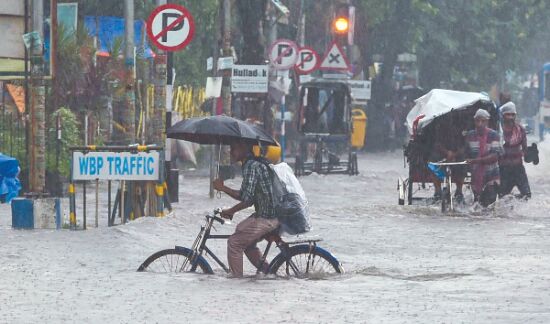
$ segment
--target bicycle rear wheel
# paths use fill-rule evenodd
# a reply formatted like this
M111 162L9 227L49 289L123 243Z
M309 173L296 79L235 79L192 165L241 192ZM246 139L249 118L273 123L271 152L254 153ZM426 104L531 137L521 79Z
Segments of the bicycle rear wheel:
M140 266L137 271L142 272L169 273L167 272L192 272L209 274L213 274L213 270L205 259L201 256L197 258L193 264L190 259L193 253L190 249L182 247L177 247L174 249L169 249L158 251L146 259Z
M311 248L308 244L292 246L288 251L288 258L282 252L274 258L269 267L269 273L282 277L315 278L321 278L327 276L344 273L344 271L339 261L329 252L317 246Z

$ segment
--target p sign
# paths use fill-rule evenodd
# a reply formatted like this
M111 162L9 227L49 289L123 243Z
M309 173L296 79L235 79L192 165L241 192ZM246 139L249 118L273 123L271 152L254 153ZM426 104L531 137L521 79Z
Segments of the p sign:
M290 69L295 65L298 59L298 47L292 40L281 39L274 42L270 47L268 51L270 61L275 69L281 70L285 70Z
M189 44L193 37L195 28L194 23L194 19L186 8L182 6L174 4L167 4L158 7L152 12L147 21L147 33L150 40L160 49L168 51L175 51L180 50Z
M315 50L310 47L301 47L298 52L298 60L295 66L296 70L301 74L308 74L312 72L317 68L320 61L319 57Z

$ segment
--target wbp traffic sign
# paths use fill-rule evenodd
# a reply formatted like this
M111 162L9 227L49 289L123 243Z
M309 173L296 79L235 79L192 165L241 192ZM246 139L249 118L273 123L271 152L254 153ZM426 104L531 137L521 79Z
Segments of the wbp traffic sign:
M309 47L301 47L298 52L298 59L295 67L298 72L302 74L308 74L312 72L317 68L320 61L319 57L317 53L313 48Z
M291 69L296 63L298 59L298 47L292 40L281 39L274 42L270 47L268 51L270 61L275 69L282 70Z
M154 44L160 49L168 51L175 51L180 50L189 44L193 37L195 28L193 18L187 9L181 5L171 4L167 4L158 7L152 12L147 21L147 33L150 40Z

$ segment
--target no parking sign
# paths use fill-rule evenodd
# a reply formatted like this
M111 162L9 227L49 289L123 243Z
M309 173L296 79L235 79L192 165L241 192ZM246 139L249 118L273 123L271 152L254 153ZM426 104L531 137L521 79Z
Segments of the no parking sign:
M296 63L298 59L298 47L292 40L281 39L274 42L269 48L268 53L270 61L275 69L280 70L287 70L292 68Z
M147 33L150 40L154 44L160 49L168 51L175 51L180 50L189 44L193 37L195 28L194 24L194 20L192 16L186 8L180 5L172 4L167 4L158 7L152 12L147 21Z
M316 70L320 62L319 57L317 53L313 48L309 47L301 47L298 52L298 59L295 67L298 72L302 74L308 74Z

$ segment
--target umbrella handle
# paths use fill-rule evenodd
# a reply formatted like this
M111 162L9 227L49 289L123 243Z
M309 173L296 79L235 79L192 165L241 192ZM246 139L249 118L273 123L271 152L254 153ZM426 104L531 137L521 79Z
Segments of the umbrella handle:
M221 156L221 145L218 145L218 157L217 162L216 177L214 178L218 179L219 177L219 172ZM216 196L219 199L221 199L222 195L221 191L217 191Z
M219 172L221 156L221 145L218 145L218 156L217 163L216 176L216 180L219 176Z

